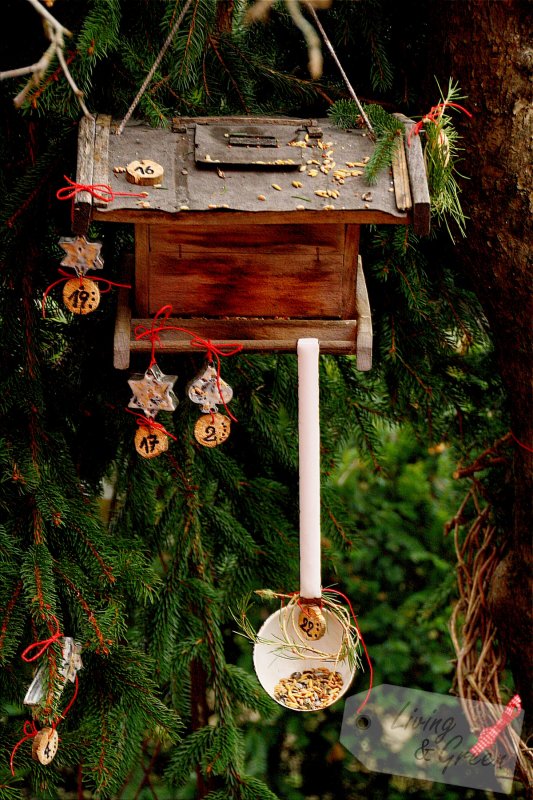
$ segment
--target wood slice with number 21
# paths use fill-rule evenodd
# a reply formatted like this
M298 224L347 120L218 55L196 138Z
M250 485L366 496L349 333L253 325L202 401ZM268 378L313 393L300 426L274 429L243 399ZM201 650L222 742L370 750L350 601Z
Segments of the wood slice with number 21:
M45 727L40 730L34 738L32 745L32 758L44 765L49 764L55 756L58 748L59 737L56 728Z
M135 436L135 446L138 453L143 457L148 459L156 457L168 449L168 436L160 430L143 425L137 429Z
M218 413L204 415L197 420L194 430L194 435L197 441L202 445L208 447L215 447L223 442L229 437L231 422L229 418L222 414Z
M81 278L77 277L69 280L65 283L63 290L63 299L67 309L76 314L85 315L95 310L98 306L100 302L100 292L96 282L88 278Z

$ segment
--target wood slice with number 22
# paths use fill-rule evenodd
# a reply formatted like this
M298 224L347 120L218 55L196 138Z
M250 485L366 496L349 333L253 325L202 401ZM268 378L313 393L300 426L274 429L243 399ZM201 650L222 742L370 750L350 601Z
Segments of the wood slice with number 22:
M45 727L40 730L34 738L32 745L32 758L44 765L49 764L55 756L58 748L59 737L56 728Z
M194 430L194 434L197 441L202 445L208 447L215 447L223 442L229 437L231 422L229 418L222 414L218 413L204 415L197 420Z
M135 436L135 446L138 453L143 457L148 459L156 457L168 449L168 436L160 430L143 425L137 429Z
M63 290L63 299L67 309L76 314L85 315L95 310L98 306L100 302L100 292L96 282L88 278L81 278L77 277L69 280L65 283Z
M317 640L323 637L326 632L326 621L322 612L318 607L312 606L304 606L300 612L298 620L298 627L302 630L306 637L313 640Z

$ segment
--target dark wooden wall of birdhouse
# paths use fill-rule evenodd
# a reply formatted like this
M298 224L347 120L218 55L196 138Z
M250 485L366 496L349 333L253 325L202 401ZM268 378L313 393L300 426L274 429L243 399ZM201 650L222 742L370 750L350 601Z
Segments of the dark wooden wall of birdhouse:
M356 286L359 225L338 223L324 224L262 224L229 222L228 215L221 215L221 223L207 226L164 222L160 224L136 224L135 306L138 314L150 316L165 304L172 305L174 315L182 317L239 317L356 319Z

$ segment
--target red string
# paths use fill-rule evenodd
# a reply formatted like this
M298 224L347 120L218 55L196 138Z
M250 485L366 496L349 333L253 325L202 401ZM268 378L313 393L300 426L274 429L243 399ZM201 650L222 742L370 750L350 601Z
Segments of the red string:
M77 194L81 192L88 192L92 197L105 203L111 203L117 196L148 197L148 192L144 191L140 193L114 191L109 184L81 184L71 180L66 176L63 177L70 184L61 188L56 192L57 199L62 200L74 199Z
M492 746L507 725L520 715L522 709L520 696L517 693L506 706L500 719L493 725L482 730L475 745L469 750L473 755L477 756L486 749Z
M356 711L357 715L362 710L367 703L369 699L373 684L373 666L365 643L358 624L356 616L349 598L339 591L331 588L327 588L324 593L333 593L339 595L348 605L360 640L363 647L369 668L370 677L369 686L366 696L363 702Z
M455 108L465 113L470 119L473 115L469 111L460 105L452 102L441 102L431 108L428 114L424 116L421 120L412 127L409 133L407 140L408 146L410 146L412 136L419 135L425 123L430 122L437 124L441 118L446 107L450 107Z
M129 413L136 417L137 425L147 427L150 429L154 429L170 437L177 442L177 437L172 434L164 428L164 426L157 422L153 420L149 419L142 415L135 412L128 408L124 409Z
M517 444L523 449L530 453L533 453L533 448L520 441L515 435L511 429L510 433L512 437L516 444Z
M26 741L37 736L38 730L35 725L34 721L25 721L23 728L24 735L14 747L11 754L10 760L10 764L11 772L13 776L15 775L13 762L16 752L21 745Z
M214 356L217 364L216 379L220 399L229 417L234 421L238 421L230 411L223 397L220 381L221 357L228 357L236 354L242 350L242 345L235 343L220 344L216 345L210 340L203 339L195 333L185 328L165 324L170 317L172 310L172 306L167 304L159 309L155 315L149 328L142 325L137 325L134 331L136 340L148 338L151 342L151 357L149 369L156 363L155 355L156 345L160 345L160 334L165 331L179 331L191 336L190 346L195 348L206 349L208 361L212 361ZM155 326L156 320L163 321L161 325Z
M57 271L64 277L62 277L51 284L44 290L42 301L42 317L46 318L46 304L47 298L51 290L61 283L77 277L75 274L68 273L60 269ZM105 278L91 276L89 280L101 282L107 284L107 288L101 289L101 294L108 293L111 289L111 287L125 288L130 289L132 285L126 284L118 283ZM80 275L80 284L84 277Z
M63 636L60 630L60 625L58 620L55 616L52 617L56 630L49 638L33 643L26 648L21 655L21 658L28 663L34 661L40 657L54 641L56 641ZM28 654L35 648L39 648L37 652L31 658Z

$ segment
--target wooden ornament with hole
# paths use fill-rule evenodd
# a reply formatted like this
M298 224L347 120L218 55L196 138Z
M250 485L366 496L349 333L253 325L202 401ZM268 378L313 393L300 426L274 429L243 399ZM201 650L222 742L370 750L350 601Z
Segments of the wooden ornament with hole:
M164 168L158 163L150 159L131 161L126 167L126 178L129 183L146 186L153 186L161 183L164 173Z
M135 444L136 450L143 458L150 459L158 456L167 450L169 442L168 437L165 433L155 428L142 425L138 427L135 436Z
M323 613L317 606L305 606L301 611L298 618L298 626L307 639L314 640L322 639L326 632L326 621Z
M77 277L69 280L65 283L63 290L63 297L64 303L68 310L75 314L82 315L90 313L96 309L100 302L100 292L96 282L88 278L81 278Z
M222 414L218 413L207 414L199 418L195 424L194 435L197 441L202 445L208 447L215 447L225 441L229 437L231 423L229 418Z
M56 728L45 727L40 730L34 738L32 745L32 758L44 765L49 764L55 756L58 748L59 737Z

